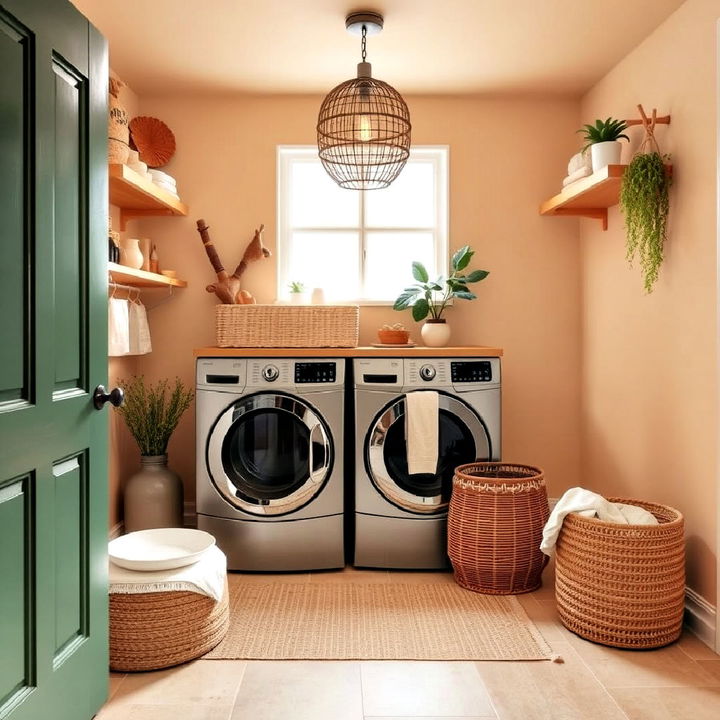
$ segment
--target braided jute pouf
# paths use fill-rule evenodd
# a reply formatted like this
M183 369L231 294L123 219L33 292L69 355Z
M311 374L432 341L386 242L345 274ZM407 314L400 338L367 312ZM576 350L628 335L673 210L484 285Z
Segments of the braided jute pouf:
M226 634L229 622L227 580L222 599L219 603L212 598L198 593L185 591L173 591L129 594L111 593L109 597L110 631L110 669L121 672L145 671L168 667L189 661L204 654L216 646Z
M456 582L463 587L478 592L492 594L519 594L537 589L541 583L541 573L549 558L539 551L544 526L550 516L543 471L532 466L494 462L478 462L460 466L455 470L448 520L448 554L452 563Z
M572 513L566 516L556 544L556 598L559 617L566 628L588 640L614 647L644 649L664 646L676 640L681 633L685 598L685 564L684 519L680 512L668 506L630 499L608 498L609 501L639 506L651 512L659 521L659 525L624 525L606 522Z

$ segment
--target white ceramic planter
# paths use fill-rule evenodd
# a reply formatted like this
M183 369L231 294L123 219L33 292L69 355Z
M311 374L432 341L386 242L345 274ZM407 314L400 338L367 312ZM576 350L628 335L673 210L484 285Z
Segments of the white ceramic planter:
M591 146L592 169L594 173L610 164L620 164L621 160L622 146L619 141L608 141L610 142L593 143Z
M425 346L430 347L442 347L446 346L450 338L451 330L445 320L434 321L428 319L423 325L421 329L421 337Z
M290 293L290 303L293 305L304 305L308 304L307 299L307 294L303 292L304 293L296 293L292 292L294 293Z

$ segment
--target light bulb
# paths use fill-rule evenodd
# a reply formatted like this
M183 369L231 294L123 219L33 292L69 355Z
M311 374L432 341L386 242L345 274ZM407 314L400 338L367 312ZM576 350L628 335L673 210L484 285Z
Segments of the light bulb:
M361 114L359 117L358 129L359 139L363 142L367 142L372 140L372 128L371 121L369 115L365 114Z

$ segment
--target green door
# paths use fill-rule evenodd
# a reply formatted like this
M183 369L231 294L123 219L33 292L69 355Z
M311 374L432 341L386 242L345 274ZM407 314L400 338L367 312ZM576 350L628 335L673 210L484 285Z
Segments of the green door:
M83 720L91 718L107 696L107 414L94 409L93 390L107 378L107 177L106 154L107 118L107 50L105 40L67 0L0 0L0 720Z

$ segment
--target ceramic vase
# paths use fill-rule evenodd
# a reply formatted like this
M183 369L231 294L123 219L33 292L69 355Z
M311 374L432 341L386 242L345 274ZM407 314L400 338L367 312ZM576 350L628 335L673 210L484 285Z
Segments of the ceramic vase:
M141 469L128 480L124 492L124 523L126 532L163 527L183 527L183 486L180 477L167 466L167 454L154 456L141 456Z
M594 173L610 164L619 164L621 161L622 146L619 141L609 141L607 142L595 143L591 145L592 169Z
M451 330L445 319L430 319L425 321L421 329L421 337L425 346L430 347L442 347L446 346L450 338Z
M143 255L139 247L139 238L122 238L119 243L120 245L120 264L136 269L140 269L143 264Z

